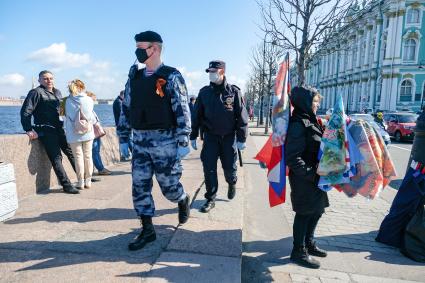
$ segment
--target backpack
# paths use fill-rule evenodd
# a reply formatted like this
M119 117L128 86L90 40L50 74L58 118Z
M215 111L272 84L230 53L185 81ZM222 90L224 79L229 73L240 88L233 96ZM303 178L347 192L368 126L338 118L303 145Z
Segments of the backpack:
M82 108L79 108L74 121L74 129L75 133L80 134L84 134L91 131L92 129L92 125L87 119L81 109Z

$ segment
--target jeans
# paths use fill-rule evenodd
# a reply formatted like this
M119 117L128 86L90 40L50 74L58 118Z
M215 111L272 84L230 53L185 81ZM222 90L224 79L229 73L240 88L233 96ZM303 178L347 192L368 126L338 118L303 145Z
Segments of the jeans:
M70 145L75 158L76 172L79 186L83 185L83 180L86 185L91 184L91 179L93 171L93 162L92 155L93 140L88 141L72 143Z
M119 142L120 156L122 158L131 158L133 150L133 139L132 134L127 138L119 138Z
M101 139L99 138L97 138L93 140L92 156L94 165L97 170L100 171L104 170L105 167L104 166L101 157L100 153L101 143Z
M55 173L61 186L71 186L70 181L66 173L62 163L62 157L61 150L66 155L75 172L75 162L73 154L71 149L68 143L67 143L65 134L62 128L59 130L46 130L39 133L39 138L45 149L49 159L51 163Z
M318 222L322 214L317 214L301 215L298 213L296 213L293 225L293 242L294 248L298 248L313 243L314 235L315 230Z

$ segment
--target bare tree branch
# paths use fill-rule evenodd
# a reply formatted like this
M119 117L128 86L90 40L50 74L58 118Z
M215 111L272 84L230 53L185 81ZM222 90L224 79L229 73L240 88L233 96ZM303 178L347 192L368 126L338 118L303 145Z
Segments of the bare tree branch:
M304 76L305 70L308 66L313 49L323 40L327 39L329 34L336 28L337 23L341 21L344 16L350 0L256 0L260 9L263 22L261 29L265 34L270 34L281 49L289 52L295 56L295 63L297 70L298 84L302 85L305 79Z

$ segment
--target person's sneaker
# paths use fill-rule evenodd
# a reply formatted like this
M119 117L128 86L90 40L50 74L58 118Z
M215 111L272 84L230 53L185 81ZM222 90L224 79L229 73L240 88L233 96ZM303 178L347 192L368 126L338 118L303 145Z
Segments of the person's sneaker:
M97 175L110 175L113 173L111 171L105 168L97 173L99 174Z
M325 250L321 249L317 246L316 242L312 242L312 243L306 245L307 247L308 254L319 257L325 257L327 256L327 252Z
M230 200L234 198L236 193L236 188L235 184L229 184L228 187L228 191L227 196L229 200L230 198Z
M148 243L156 240L156 235L153 224L147 224L149 225L144 225L140 234L131 242L130 242L128 246L129 250L133 251L141 249Z
M306 249L305 247L301 247L297 248L294 247L291 253L290 260L295 263L301 266L309 268L316 269L320 268L320 262L313 258L308 254Z
M85 179L84 184L84 188L89 189L91 188L92 180L90 177L89 179Z
M215 207L215 201L213 200L206 200L206 201L202 206L199 211L203 213L207 213L208 212Z
M75 186L76 189L81 190L83 189L84 185L84 181L82 180L80 181L78 181Z
M65 193L72 194L78 194L80 193L79 190L71 185L65 185L67 186L63 186L63 189Z
M188 221L190 214L190 197L188 194L185 199L181 200L178 204L178 208L179 210L178 215L179 223L182 224L186 223Z

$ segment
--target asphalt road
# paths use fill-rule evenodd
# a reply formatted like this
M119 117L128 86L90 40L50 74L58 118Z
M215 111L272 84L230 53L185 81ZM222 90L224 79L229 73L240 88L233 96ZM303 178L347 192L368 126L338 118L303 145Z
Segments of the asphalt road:
M388 147L390 154L396 168L397 172L397 178L396 178L391 182L390 186L394 188L394 189L398 189L399 186L404 177L406 170L411 151L412 146L412 142L402 142L398 143L393 141L392 142Z

